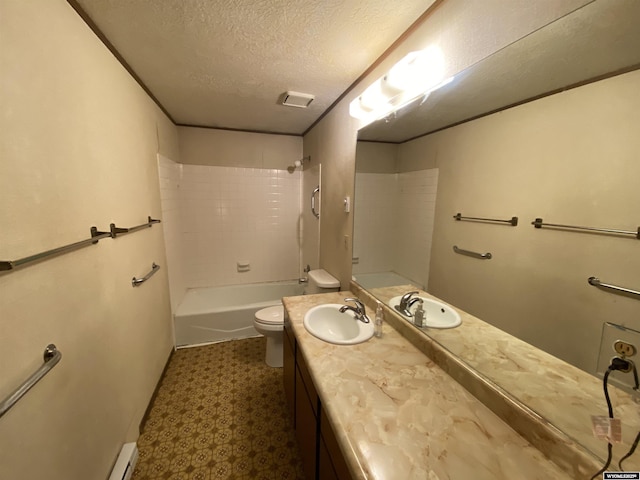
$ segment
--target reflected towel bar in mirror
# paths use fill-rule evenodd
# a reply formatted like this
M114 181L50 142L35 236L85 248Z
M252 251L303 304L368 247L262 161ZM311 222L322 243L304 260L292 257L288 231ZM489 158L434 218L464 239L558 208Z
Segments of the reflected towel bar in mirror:
M467 221L488 222L492 222L509 224L515 227L518 223L518 217L515 216L508 220L495 219L475 217L466 217L461 215L461 213L458 213L452 217L458 221L464 220Z
M42 378L59 362L62 356L61 352L56 347L54 344L49 344L45 349L43 356L44 364L39 367L37 371L30 376L24 383L0 403L0 418L10 409Z
M479 259L483 259L483 260L492 258L492 254L487 252L488 253L479 253L467 250L461 249L454 245L453 250L454 252L459 254L468 256Z
M563 225L561 224L544 223L542 218L536 218L532 223L535 228L550 227L555 228L575 230L581 230L593 232L604 233L609 233L619 235L626 235L633 236L637 239L640 239L640 227L635 231L620 230L616 229L600 228L580 226Z
M152 262L152 268L144 277L140 278L133 277L131 282L133 287L136 287L140 285L146 281L157 272L160 268L160 266L156 264Z
M597 277L589 277L588 282L590 285L613 291L619 293L640 297L640 292L622 287L601 282Z

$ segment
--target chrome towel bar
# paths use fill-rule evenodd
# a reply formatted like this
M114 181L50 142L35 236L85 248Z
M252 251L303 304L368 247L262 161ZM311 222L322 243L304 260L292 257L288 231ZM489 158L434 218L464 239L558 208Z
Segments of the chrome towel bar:
M494 219L474 217L465 217L460 214L462 213L458 213L452 217L458 221L464 220L473 221L486 222L490 222L505 223L515 227L518 223L518 217L515 216L508 220Z
M589 277L588 282L590 285L610 290L621 293L640 297L640 292L622 287L617 286L601 282L597 277Z
M492 254L490 253L479 253L467 250L461 249L454 245L452 250L456 253L463 255L469 256L474 258L483 259L483 260L492 258Z
M606 233L611 233L621 235L628 235L633 236L638 239L640 239L640 227L638 227L637 231L630 231L614 229L579 226L564 225L560 224L544 223L542 218L537 218L531 223L535 228L550 227L561 228L563 229L580 230L595 232Z
M128 233L132 233L139 230L150 227L156 223L160 223L162 220L152 219L149 215L147 223L129 228L121 228L112 223L109 232L104 232L100 231L94 226L90 228L90 238L77 242L42 252L26 257L15 260L0 261L0 272L13 270L19 267L40 261L50 257L65 253L90 245L96 244L102 239L110 237L115 239L118 234Z
M65 253L90 245L97 244L99 240L112 236L110 232L99 232L96 227L91 227L90 231L91 235L91 238L46 251L16 260L10 261L0 261L0 271L12 270L20 266L39 261L49 257Z
M319 214L316 210L316 202L315 198L316 196L320 191L320 187L318 186L312 191L311 198L311 210L313 215L317 218L319 218Z
M133 277L131 282L133 287L136 287L147 281L150 277L154 275L160 268L160 266L156 264L152 262L152 268L144 277L140 278Z
M142 224L134 227L126 228L117 227L114 223L111 223L110 226L111 237L115 239L118 234L132 233L146 228L150 228L153 224L162 222L160 220L154 219L153 220L149 215L147 223Z
M46 348L43 355L44 362L35 373L30 376L23 384L0 403L0 418L9 410L42 378L59 362L62 356L61 352L56 347L54 344L50 344Z

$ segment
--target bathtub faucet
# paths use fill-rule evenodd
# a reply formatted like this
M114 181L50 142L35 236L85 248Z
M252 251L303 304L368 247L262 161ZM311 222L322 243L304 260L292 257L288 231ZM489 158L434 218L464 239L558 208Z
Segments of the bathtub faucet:
M359 299L355 298L346 298L343 300L353 302L357 305L354 307L348 305L342 306L339 310L342 314L348 310L354 312L354 318L363 322L364 323L369 323L370 321L366 314L366 310L365 306Z

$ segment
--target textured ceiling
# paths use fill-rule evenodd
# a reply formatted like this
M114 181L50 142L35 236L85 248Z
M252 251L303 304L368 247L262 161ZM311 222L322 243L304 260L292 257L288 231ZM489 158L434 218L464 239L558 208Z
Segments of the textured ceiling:
M398 3L384 0L185 0L75 0L165 109L178 124L297 134L303 133L435 0L406 0ZM281 94L289 90L316 95L308 109L287 107L277 104Z

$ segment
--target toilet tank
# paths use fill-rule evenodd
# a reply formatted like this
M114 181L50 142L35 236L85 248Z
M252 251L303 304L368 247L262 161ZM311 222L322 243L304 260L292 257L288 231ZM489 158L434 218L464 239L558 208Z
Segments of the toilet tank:
M340 291L340 283L338 280L323 269L316 269L308 272L308 283L305 289L305 294L327 293Z

